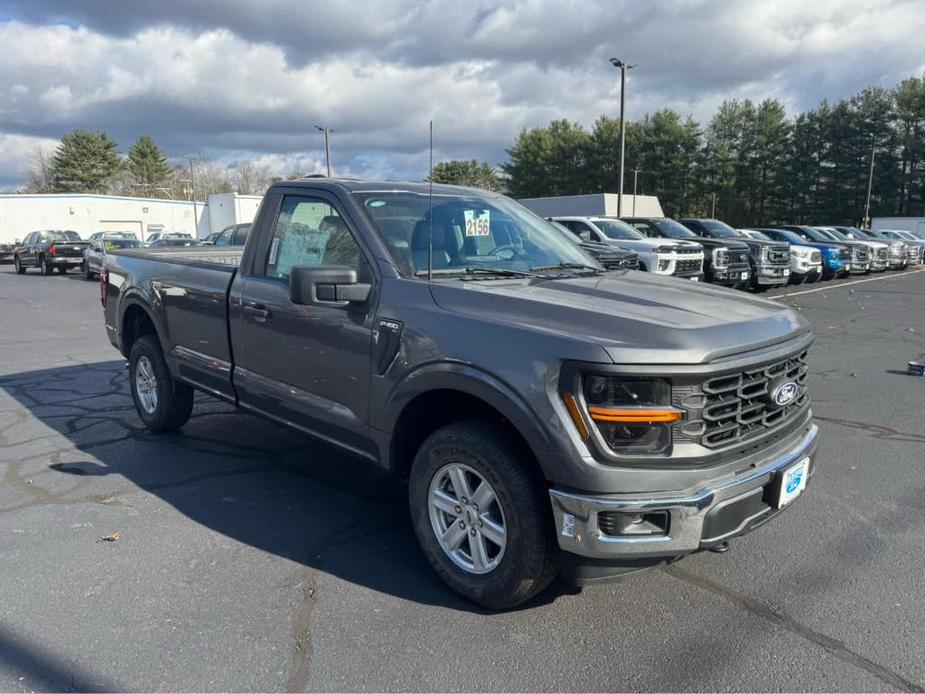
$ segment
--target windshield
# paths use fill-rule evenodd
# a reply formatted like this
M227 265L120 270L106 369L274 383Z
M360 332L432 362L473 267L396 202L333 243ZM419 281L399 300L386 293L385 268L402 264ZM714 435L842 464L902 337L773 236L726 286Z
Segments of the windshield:
M409 277L427 273L432 228L432 260L435 273L445 274L462 273L469 267L508 273L527 272L536 267L569 264L598 267L597 263L547 222L512 200L496 195L435 193L431 202L429 194L407 191L389 192L354 192L355 196L388 249L403 276Z
M685 239L698 238L696 234L686 227L679 223L671 219L664 218L662 219L654 219L650 220L665 237L676 239Z
M645 236L625 222L617 220L603 219L592 219L591 222L603 233L610 239L621 240L636 240L645 239Z
M836 235L834 231L827 229L815 229L817 232L827 239L837 241L843 240Z
M837 229L832 228L820 229L821 233L822 232L829 238L833 240L840 241L847 241L851 240L844 233Z
M700 222L710 233L713 237L720 238L741 238L741 235L734 229L728 225L718 220L707 219Z
M46 233L48 240L53 241L80 242L81 240L80 236L75 231L48 231Z
M799 232L796 232L800 235L811 239L818 242L830 242L833 240L821 232L810 227L801 227Z
M104 249L108 251L123 248L135 248L141 246L138 241L131 239L105 239L103 242Z
M765 234L759 231L753 230L745 230L743 233L750 237L754 239L765 241L771 241L771 238Z

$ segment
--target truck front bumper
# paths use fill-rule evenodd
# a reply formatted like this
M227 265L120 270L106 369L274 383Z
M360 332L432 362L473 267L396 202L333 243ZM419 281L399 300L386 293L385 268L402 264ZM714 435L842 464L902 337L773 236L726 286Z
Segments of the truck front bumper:
M732 286L750 281L752 275L750 266L745 265L743 266L736 266L719 269L714 269L708 279L713 283Z
M560 549L572 555L571 565L591 571L565 571L566 575L579 583L608 579L625 573L679 558L695 551L719 546L731 538L749 532L790 506L776 508L772 493L783 472L808 458L807 479L813 476L818 427L812 423L792 445L730 477L708 480L697 490L683 495L626 494L588 496L569 491L552 489L550 495ZM620 524L619 517L639 519L635 527L627 525L627 534L609 534Z
M759 267L755 277L756 283L760 286L773 286L784 285L788 283L790 275L790 264L785 265L763 265Z

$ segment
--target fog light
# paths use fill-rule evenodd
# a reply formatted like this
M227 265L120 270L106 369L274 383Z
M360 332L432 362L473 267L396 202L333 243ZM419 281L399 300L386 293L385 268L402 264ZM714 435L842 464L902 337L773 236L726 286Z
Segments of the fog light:
M602 534L610 536L663 536L667 534L669 523L669 515L668 511L630 512L622 512L606 511L598 513L598 524Z

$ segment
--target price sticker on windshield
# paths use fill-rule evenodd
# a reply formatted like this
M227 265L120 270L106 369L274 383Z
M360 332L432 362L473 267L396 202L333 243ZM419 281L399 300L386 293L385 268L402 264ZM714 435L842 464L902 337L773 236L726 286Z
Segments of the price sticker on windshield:
M488 209L479 211L471 210L464 210L465 224L465 237L480 237L489 236L490 232L490 213Z

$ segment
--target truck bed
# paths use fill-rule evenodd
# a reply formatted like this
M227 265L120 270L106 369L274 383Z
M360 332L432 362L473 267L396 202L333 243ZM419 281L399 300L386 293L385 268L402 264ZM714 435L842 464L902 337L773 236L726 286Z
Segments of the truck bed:
M175 373L197 386L220 397L233 398L231 382L232 355L228 337L228 293L243 254L243 247L175 247L169 248L117 250L107 254L105 261L109 296L105 304L106 322L112 337L118 334L123 317L118 311L134 302L145 307L158 327L165 355ZM118 297L123 288L131 288L134 299L125 300Z
M165 262L196 266L205 266L211 269L226 269L230 272L239 265L244 250L243 246L229 246L223 247L203 246L201 247L174 247L125 249L110 252L115 255L123 255Z

